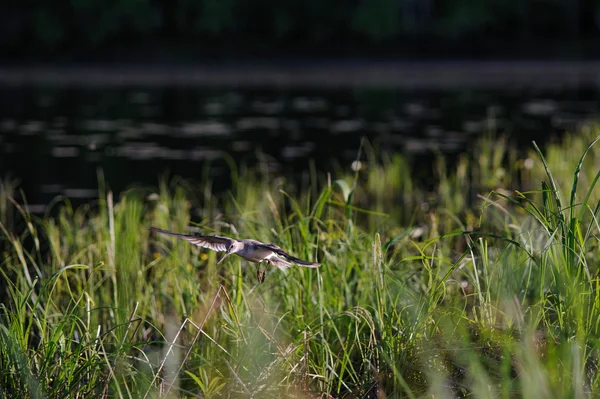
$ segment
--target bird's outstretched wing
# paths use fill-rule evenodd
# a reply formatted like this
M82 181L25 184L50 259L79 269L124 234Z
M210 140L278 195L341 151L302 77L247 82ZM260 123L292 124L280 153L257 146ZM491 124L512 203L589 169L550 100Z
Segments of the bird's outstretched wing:
M187 241L195 245L205 248L217 251L226 251L230 247L232 243L232 239L226 237L216 236L211 236L189 235L171 232L169 231L153 227L151 227L150 230L152 232L156 232L176 237Z
M280 256L300 266L312 268L316 268L320 266L320 263L315 263L303 260L293 256L287 253L281 248L274 244L264 244L268 247L279 256Z

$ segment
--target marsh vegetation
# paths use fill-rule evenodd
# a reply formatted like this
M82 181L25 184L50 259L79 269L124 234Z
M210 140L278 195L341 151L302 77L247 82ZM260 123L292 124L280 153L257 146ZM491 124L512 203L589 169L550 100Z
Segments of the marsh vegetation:
M387 156L366 144L355 172L333 171L329 175L307 172L302 184L294 184L263 169L231 164L231 191L213 194L210 181L190 182L174 178L161 180L157 187L134 187L116 197L100 175L99 200L74 209L67 198L58 198L45 216L29 213L26 198L13 180L3 180L0 192L0 386L6 397L433 397L592 397L600 394L599 363L600 311L598 225L600 145L590 145L599 131L589 129L543 148L513 148L502 138L481 139L470 153L450 164L438 157L434 187L422 187L402 155ZM184 233L191 226L200 232L272 242L304 259L321 261L319 269L270 270L264 284L257 283L255 266L233 257L216 268L216 254L178 240L167 240L149 235L150 225Z

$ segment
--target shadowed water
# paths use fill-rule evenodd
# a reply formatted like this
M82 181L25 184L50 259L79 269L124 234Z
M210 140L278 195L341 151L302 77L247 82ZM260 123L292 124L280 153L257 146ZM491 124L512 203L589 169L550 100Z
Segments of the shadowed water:
M573 130L598 116L600 98L598 88L542 88L506 87L460 89L405 88L383 89L379 88L217 87L139 87L113 86L74 87L58 85L54 86L4 86L0 90L0 176L18 176L34 210L39 210L58 194L84 200L97 197L97 171L101 168L112 189L119 192L132 183L156 184L157 176L167 170L173 175L200 180L207 161L211 163L210 176L217 180L216 189L225 189L228 185L228 160L255 165L259 162L275 172L296 178L308 168L311 158L319 171L329 171L337 165L347 169L356 158L361 139L365 137L383 151L406 153L414 164L422 166L422 178L427 179L433 152L452 154L468 149L473 140L487 132L508 133L515 144L528 147L532 140L542 143L565 130Z

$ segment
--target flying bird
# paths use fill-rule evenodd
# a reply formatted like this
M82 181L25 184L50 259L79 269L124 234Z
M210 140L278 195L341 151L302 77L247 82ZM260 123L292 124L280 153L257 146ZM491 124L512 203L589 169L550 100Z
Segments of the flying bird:
M289 268L295 264L303 267L316 268L321 264L302 260L287 253L277 245L264 243L255 240L249 239L238 240L226 237L217 236L187 235L173 232L153 227L149 231L173 236L187 241L198 246L220 252L226 252L223 256L216 264L220 264L228 255L233 254L237 255L251 262L258 263L257 278L262 283L266 277L266 273L270 264L282 270ZM263 261L267 263L265 270L261 273L260 265Z

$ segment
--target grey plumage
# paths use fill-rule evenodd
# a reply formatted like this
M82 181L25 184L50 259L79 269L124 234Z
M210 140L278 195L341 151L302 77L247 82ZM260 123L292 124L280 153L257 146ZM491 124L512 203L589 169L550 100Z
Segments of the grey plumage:
M275 244L269 244L250 239L238 240L226 237L218 236L213 236L191 235L177 233L153 227L150 228L151 232L156 232L176 237L187 241L195 245L220 252L225 252L224 256L219 260L217 264L221 263L228 255L233 254L237 255L251 262L259 263L268 262L264 274L261 275L259 266L258 277L261 282L264 281L264 276L269 265L272 264L281 269L285 269L290 267L294 264L305 267L316 268L321 264L307 261L300 259L289 254Z

